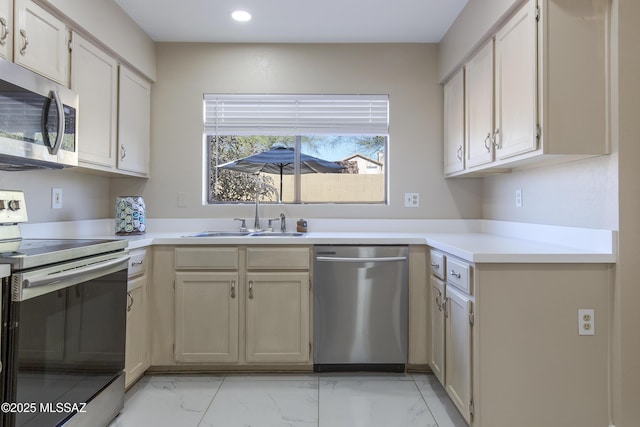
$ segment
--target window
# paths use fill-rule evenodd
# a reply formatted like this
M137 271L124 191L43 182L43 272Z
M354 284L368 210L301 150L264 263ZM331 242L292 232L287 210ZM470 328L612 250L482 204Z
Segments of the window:
M209 157L207 168L209 188L209 203L244 202L254 200L256 193L260 193L264 201L291 203L386 203L386 173L388 138L388 95L221 95L205 94L204 99L204 129Z

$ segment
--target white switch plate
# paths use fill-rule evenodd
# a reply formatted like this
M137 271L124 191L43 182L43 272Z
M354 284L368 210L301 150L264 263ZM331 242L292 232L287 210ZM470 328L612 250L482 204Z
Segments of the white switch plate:
M51 199L51 205L52 209L61 209L62 207L62 189L60 188L52 188Z
M187 193L182 191L177 193L177 207L180 208L184 208L186 207L186 203Z
M595 313L594 309L578 309L578 331L579 335L595 335Z
M404 200L405 201L404 206L407 207L419 207L419 193L405 193Z
M522 191L521 189L517 189L515 192L515 203L516 207L520 208L523 204Z

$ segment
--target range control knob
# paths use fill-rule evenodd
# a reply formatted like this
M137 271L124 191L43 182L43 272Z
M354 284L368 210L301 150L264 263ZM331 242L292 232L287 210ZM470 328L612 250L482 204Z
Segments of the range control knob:
M8 206L11 211L16 211L20 209L20 201L18 200L10 200Z
M4 210L7 209L7 204L5 200L0 200L0 210Z

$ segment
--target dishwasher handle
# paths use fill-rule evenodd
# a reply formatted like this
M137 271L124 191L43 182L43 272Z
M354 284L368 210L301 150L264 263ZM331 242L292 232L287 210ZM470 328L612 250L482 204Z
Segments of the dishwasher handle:
M325 262L338 262L345 263L368 262L402 262L407 260L407 256L387 257L329 257L319 256L315 257L316 261Z

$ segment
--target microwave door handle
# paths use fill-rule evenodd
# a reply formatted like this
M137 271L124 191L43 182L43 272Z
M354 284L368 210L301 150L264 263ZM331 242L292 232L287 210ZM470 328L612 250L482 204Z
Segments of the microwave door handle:
M60 99L58 92L54 90L52 93L56 105L58 116L58 130L56 138L56 142L50 151L52 155L57 155L58 152L61 146L65 131L65 124L64 107Z

